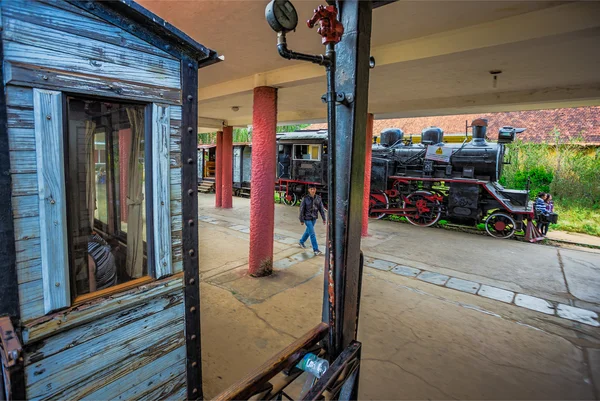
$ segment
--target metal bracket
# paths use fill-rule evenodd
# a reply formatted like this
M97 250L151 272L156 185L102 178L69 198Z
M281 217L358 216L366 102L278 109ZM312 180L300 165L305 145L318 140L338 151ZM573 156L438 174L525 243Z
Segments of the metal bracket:
M23 371L23 351L21 343L13 327L10 317L4 316L0 318L0 367L1 373L0 378L2 381L0 399L5 400L14 400L25 399L25 391Z
M5 316L0 318L0 352L2 363L5 368L11 368L22 361L22 346L16 334L11 321L10 318Z
M340 92L336 93L335 98L336 103L346 105L344 106L349 106L354 100L354 96L351 94L347 94L343 92ZM328 101L328 93L321 95L321 99L322 103L327 103Z
M353 94L349 93L339 92L336 95L336 101L346 106L350 106L349 105L354 102L354 98Z

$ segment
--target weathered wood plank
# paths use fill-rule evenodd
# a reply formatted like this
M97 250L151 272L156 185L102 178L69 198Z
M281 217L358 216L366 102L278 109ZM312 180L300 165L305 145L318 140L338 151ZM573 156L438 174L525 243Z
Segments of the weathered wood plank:
M156 386L151 389L147 389L142 395L137 398L138 401L167 400L176 400L185 399L185 393L182 391L186 390L185 363L171 366L170 369L163 374L161 376L172 378L166 382L162 382L160 386ZM156 380L160 380L160 375Z
M38 198L34 195L27 196L12 196L13 217L16 219L20 219L28 217L34 217L39 215L39 203Z
M38 182L37 174L12 174L12 196L37 195L38 193Z
M182 215L175 215L171 217L171 231L173 232L182 230Z
M25 324L22 331L23 340L25 344L45 338L71 328L97 320L103 317L146 302L149 298L158 297L181 290L183 283L181 274L180 274L123 292L104 298L94 299L82 304L70 308L63 312L58 312Z
M182 199L182 195L181 184L171 184L170 189L170 196L171 200L176 200L181 201Z
M178 135L173 135L173 129L171 129L170 144L169 142L171 154L172 153L180 153L181 151L181 137Z
M177 152L170 152L169 157L170 167L173 168L181 168L182 164L181 153Z
M44 359L26 368L25 373L28 394L33 398L38 397L62 399L64 398L79 399L98 388L98 383L107 383L144 365L148 358L155 359L181 346L184 342L183 327L183 305L180 304L161 313L150 316L139 324L132 324L115 329L111 333L89 342L84 347L76 347Z
M59 397L68 395L60 393L69 390L69 398L80 398L86 390L86 380L93 381L97 388L100 375L111 374L102 370L106 368L118 369L128 360L132 360L150 350L158 344L165 345L166 338L176 341L178 337L183 337L182 322L184 305L180 303L172 307L150 315L143 319L120 326L116 326L108 333L90 340L81 345L77 345L37 361L25 370L25 374L28 390L32 394L40 394L46 390L45 397ZM156 348L154 358L163 354L162 350ZM53 338L46 340L51 342Z
M174 259L173 268L175 273L179 273L183 271L183 261L181 258L176 261L174 260L176 259L174 255Z
M86 399L93 400L112 400L116 399L125 400L136 399L136 397L145 391L152 390L165 383L165 377L169 380L180 372L176 369L181 369L185 370L185 347L180 347L128 374L104 386L91 394L86 395Z
M36 154L35 150L25 150L23 151L19 150L11 151L9 156L10 158L10 171L12 174L27 173L36 173L37 169L37 158Z
M34 128L33 108L29 108L14 106L7 106L7 124L9 128Z
M30 128L8 128L8 132L9 148L10 151L35 151L35 136L34 129Z
M171 111L171 124L175 126L179 127L181 123L182 113L182 108L180 107L173 107Z
M40 26L52 28L84 37L99 40L126 48L160 56L174 59L171 55L123 30L98 18L87 12L66 2L49 1L35 2L29 0L10 0L3 3L3 12L5 17L10 17L33 23Z
M41 259L41 247L39 238L34 238L26 240L19 240L15 241L16 255L16 259L17 263L37 259Z
M63 157L64 148L63 143L62 98L61 92L34 89L35 127L38 183L40 235L43 285L44 289L44 309L46 313L70 305L70 288L68 254L68 243L66 219L66 188Z
M171 200L170 205L171 215L175 215L182 214L181 201L182 200L172 199Z
M26 240L37 238L41 238L40 223L39 218L36 216L33 217L17 218L13 220L14 222L15 241Z
M28 107L33 108L33 92L32 88L10 85L6 85L6 97L7 105L15 106L20 107Z
M30 320L43 315L44 314L43 299L43 284L41 279L20 284L18 289L19 293L19 299L21 315L21 319L24 321Z
M70 92L88 95L92 94L130 100L138 100L148 102L158 101L170 104L181 104L181 91L177 88L172 88L153 86L148 84L122 81L117 77L104 77L84 76L51 70L40 66L26 66L5 62L5 80L11 84L55 90L63 90L67 87Z
M170 215L170 183L169 146L170 107L158 104L153 104L152 153L153 204L155 272L157 278L172 274L171 244Z
M42 276L41 269L41 259L37 258L20 262L17 262L17 267L18 283L21 284L37 280L41 280Z
M181 172L181 168L171 168L170 171L170 181L171 185L174 185L181 184L182 173Z
M115 328L124 326L141 322L145 324L144 320L153 315L183 303L183 291L178 293L162 294L161 296L148 299L147 303L136 305L133 307L104 317L84 325L79 326L61 333L48 339L43 340L28 349L25 358L25 365L34 364L43 359L68 350L74 347L86 347L88 342L112 332Z
M9 19L4 31L4 56L6 61L23 64L38 66L60 71L69 71L87 75L100 76L170 88L180 88L180 65L177 61L132 50L124 52L122 48L109 44L64 33L51 29Z

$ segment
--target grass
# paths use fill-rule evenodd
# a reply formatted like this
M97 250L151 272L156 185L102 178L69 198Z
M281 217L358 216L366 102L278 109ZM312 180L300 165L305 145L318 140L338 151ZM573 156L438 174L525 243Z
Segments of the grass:
M581 233L596 236L600 236L600 206L592 207L585 205L579 205L575 202L563 201L564 202L555 203L555 212L559 214L558 224L551 224L550 229Z

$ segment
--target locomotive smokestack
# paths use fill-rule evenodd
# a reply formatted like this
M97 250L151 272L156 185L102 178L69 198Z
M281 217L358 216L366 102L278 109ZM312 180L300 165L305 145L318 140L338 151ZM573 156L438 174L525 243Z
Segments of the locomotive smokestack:
M486 139L485 141L488 123L487 119L475 119L472 123L473 132L472 135L472 139L471 143L475 146L486 146Z

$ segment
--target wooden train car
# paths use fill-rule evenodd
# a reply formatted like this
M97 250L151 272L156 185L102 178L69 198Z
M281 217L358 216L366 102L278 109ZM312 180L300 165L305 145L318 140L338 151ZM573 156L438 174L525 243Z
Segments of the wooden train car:
M0 108L1 193L0 327L4 399L132 399L197 398L200 387L198 255L197 211L196 178L197 133L197 69L219 61L217 54L131 1L100 2L11 0L1 2L2 33L3 93Z

